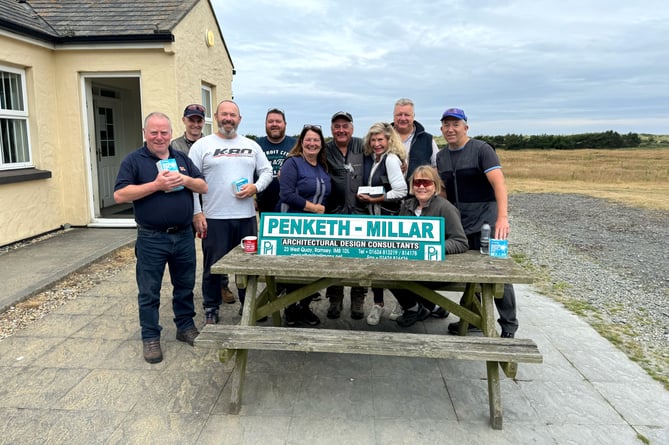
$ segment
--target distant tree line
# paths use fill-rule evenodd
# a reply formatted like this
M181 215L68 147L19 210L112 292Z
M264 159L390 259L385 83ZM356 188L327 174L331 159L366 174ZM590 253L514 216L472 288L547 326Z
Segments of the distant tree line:
M641 145L641 137L636 133L630 133L622 135L614 131L607 131L598 133L587 133L571 135L531 135L509 134L501 136L476 136L476 139L484 140L493 146L497 149L511 150L530 149L608 149L638 147Z

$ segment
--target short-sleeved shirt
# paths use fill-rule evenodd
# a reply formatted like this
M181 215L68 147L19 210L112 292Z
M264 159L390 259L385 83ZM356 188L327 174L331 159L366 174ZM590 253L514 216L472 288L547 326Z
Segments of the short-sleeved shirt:
M478 232L483 223L493 225L497 218L497 204L494 190L486 175L490 171L501 167L499 159L493 148L488 144L480 140L470 139L464 146L455 150L448 148L440 151L437 156L437 167L440 177L444 182L447 199L457 207L460 212L465 232L469 234Z
M264 191L257 193L257 198L258 208L260 212L269 212L274 211L278 208L280 185L277 177L288 154L295 145L296 141L293 137L287 136L278 144L271 142L266 136L257 138L256 141L261 147L272 166L273 177L272 181Z
M170 227L189 225L192 221L193 215L193 192L186 188L171 192L157 191L133 202L135 220L138 225L160 230L164 230ZM160 160L144 146L125 156L122 162L117 177L114 190L118 190L130 185L139 185L153 182L159 172L156 163ZM204 178L201 172L185 154L169 147L169 157L175 159L180 173L195 178Z

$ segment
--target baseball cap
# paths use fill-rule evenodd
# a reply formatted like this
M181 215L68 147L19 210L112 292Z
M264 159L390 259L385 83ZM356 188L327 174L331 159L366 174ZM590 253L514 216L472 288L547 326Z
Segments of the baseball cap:
M350 122L354 121L353 120L352 116L349 112L340 111L335 113L332 117L331 122L334 122L337 118L342 118Z
M448 117L453 117L462 120L467 121L467 118L464 111L462 109L456 108L448 108L443 114L441 118L441 122L442 121Z
M187 106L184 110L183 117L198 116L204 119L205 117L205 110L204 106L197 104L192 104Z

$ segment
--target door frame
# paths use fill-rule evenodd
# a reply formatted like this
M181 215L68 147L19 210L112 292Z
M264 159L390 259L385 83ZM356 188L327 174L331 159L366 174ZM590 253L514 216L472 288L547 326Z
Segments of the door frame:
M126 99L130 103L135 100L141 105L141 78L139 73L129 72L111 72L107 73L80 73L80 81L82 104L82 124L85 150L84 151L86 164L89 212L90 221L88 227L132 227L136 225L133 216L118 218L106 218L101 216L101 200L99 192L98 171L98 164L96 152L95 110L93 104L93 84L99 82L104 83L104 78L111 81L123 79L135 79L139 86L139 97ZM122 153L119 157L119 165L124 155ZM138 115L142 115L140 109Z

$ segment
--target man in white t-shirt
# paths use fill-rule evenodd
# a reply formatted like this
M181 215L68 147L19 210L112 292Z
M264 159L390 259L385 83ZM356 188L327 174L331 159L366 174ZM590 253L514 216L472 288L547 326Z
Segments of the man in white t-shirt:
M221 291L223 275L210 273L211 266L240 243L244 236L257 236L257 220L253 195L264 190L272 180L272 167L260 146L251 139L238 135L237 130L242 118L236 103L230 100L224 100L218 105L215 115L218 126L218 131L197 141L191 148L189 156L204 175L209 185L209 192L203 196L201 206L197 195L194 200L195 212L193 223L198 234L202 239L203 258L203 270L202 287L206 324L216 324L219 320L218 310L222 302ZM244 178L249 182L241 186L239 192L233 191L233 182ZM238 289L239 299L243 306L245 289ZM254 175L258 178L254 183Z

